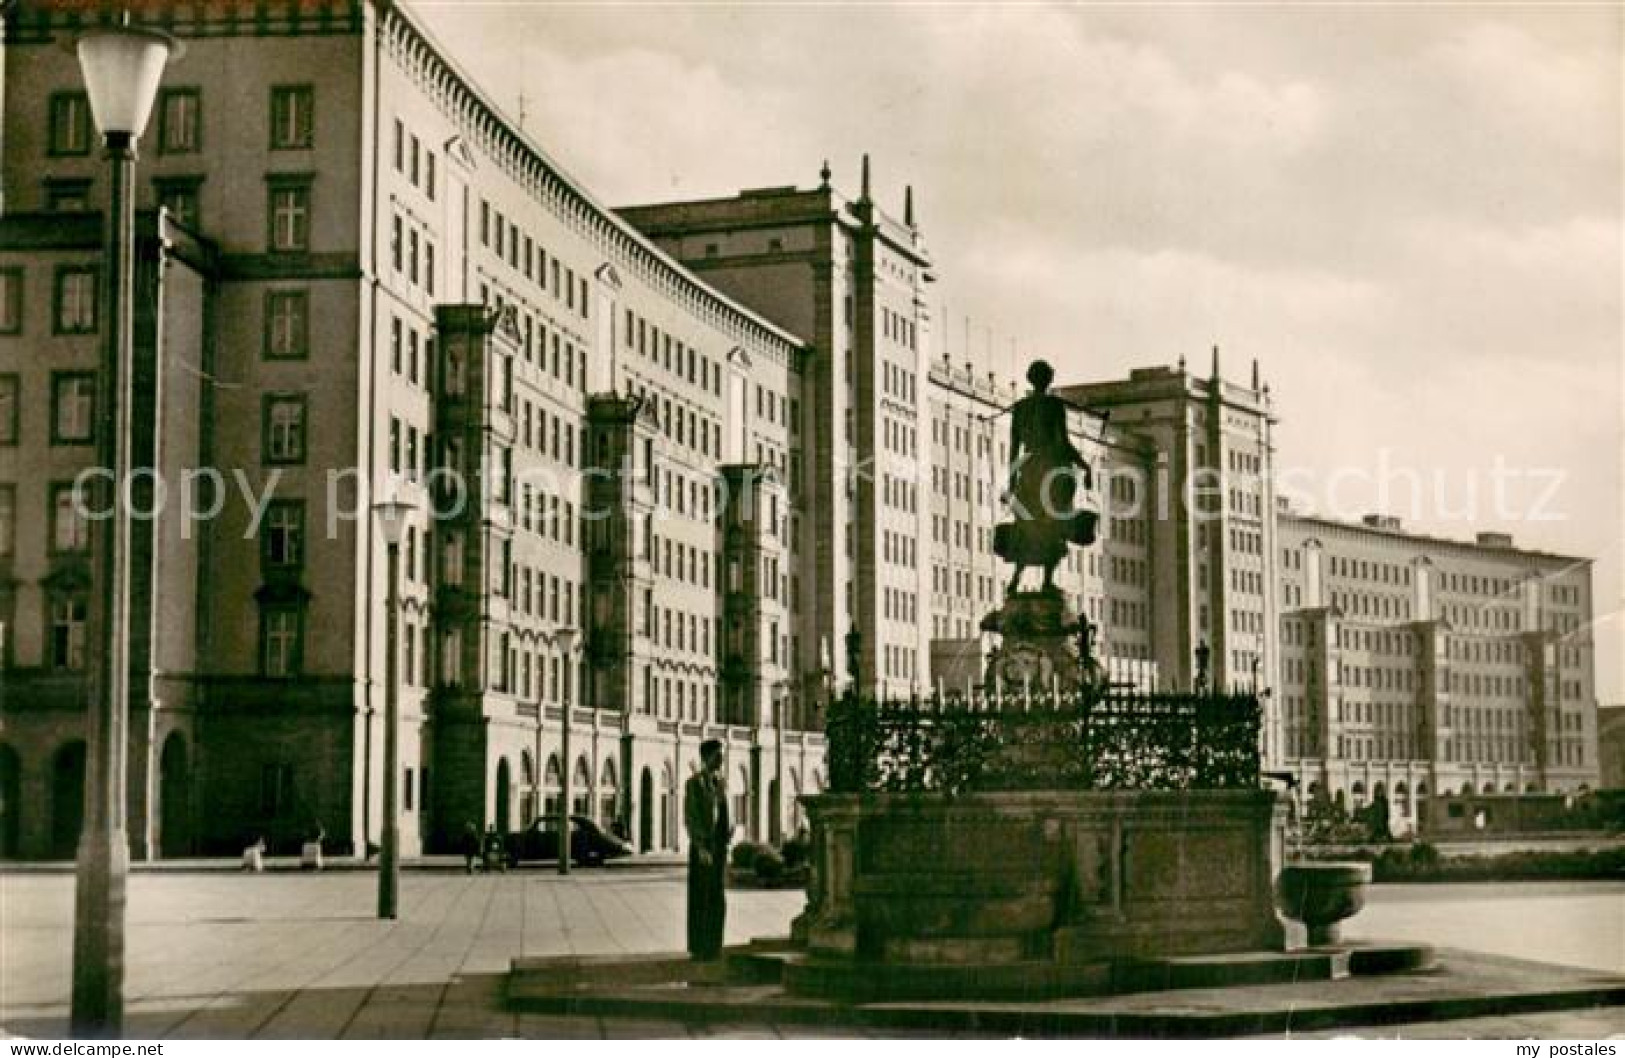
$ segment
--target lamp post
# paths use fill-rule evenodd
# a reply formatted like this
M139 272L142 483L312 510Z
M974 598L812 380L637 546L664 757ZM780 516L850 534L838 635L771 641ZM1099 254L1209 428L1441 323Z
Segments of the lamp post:
M399 832L398 809L399 785L399 690L398 686L399 552L407 521L414 509L413 504L397 499L386 499L373 504L372 509L386 546L387 562L385 665L385 713L382 821L378 889L377 916L381 919L397 918L399 879Z
M97 461L111 475L100 491L95 577L100 597L97 618L103 659L94 680L86 733L92 755L87 780L85 820L77 855L71 1025L74 1036L117 1036L122 1033L126 895L129 853L125 822L129 645L129 511L118 499L131 471L133 364L134 213L132 193L136 144L147 123L165 65L178 46L169 36L126 26L94 28L74 43L94 120L101 135L110 174L102 305L105 337L97 383Z
M772 817L770 821L770 840L776 844L781 840L784 792L782 778L784 704L789 685L786 680L779 680L774 685L774 771L772 809Z
M561 733L561 801L558 812L559 836L558 874L564 875L570 874L571 758L570 744L572 720L572 708L570 691L571 667L580 634L573 627L555 631L555 642L564 656L565 670L562 682L563 702Z

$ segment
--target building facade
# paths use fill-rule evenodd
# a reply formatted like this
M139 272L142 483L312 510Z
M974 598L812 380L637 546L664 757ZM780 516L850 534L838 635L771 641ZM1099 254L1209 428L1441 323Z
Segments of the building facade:
M1625 789L1625 705L1617 704L1600 708L1598 712L1598 725L1599 779L1602 788L1614 790Z
M515 829L558 806L568 774L573 810L623 830L639 849L681 847L680 790L707 736L726 742L733 813L749 836L770 839L798 825L797 797L823 787L822 702L848 679L889 695L978 680L989 644L980 629L1010 572L991 552L1010 448L1003 412L1024 388L941 354L928 295L935 273L909 193L898 218L873 201L866 159L855 198L820 184L609 210L505 117L405 8L378 0L230 0L156 15L189 49L169 70L140 151L138 463L169 485L169 502L137 528L129 818L137 856L232 851L258 835L285 847L321 827L336 848L361 852L380 834L387 609L385 550L369 504L398 493L418 503L400 551L401 829L406 851L446 847L466 822ZM1216 349L1205 376L1178 364L1065 388L1075 441L1094 469L1099 544L1069 555L1057 579L1076 609L1092 617L1111 678L1135 688L1186 689L1198 681L1266 690L1265 760L1348 798L1485 786L1560 789L1596 780L1589 565L1486 542L1468 546L1279 514L1272 487L1274 408L1266 385L1225 380ZM101 212L106 182L75 58L61 47L93 9L20 3L5 27L0 243L0 832L4 855L67 855L82 805L89 582L88 533L70 504L72 480L94 460ZM1488 624L1484 582L1517 583L1516 623ZM1378 563L1416 581L1363 581Z
M643 849L680 845L679 790L706 736L726 741L736 815L750 836L769 837L795 825L795 796L821 784L817 704L789 688L800 525L793 519L787 453L797 446L806 344L697 280L595 201L509 123L405 11L391 4L302 2L216 5L163 16L189 50L168 72L142 151L138 204L185 238L154 239L142 304L166 315L147 352L166 372L147 465L215 470L223 483L207 518L172 517L189 531L186 549L138 557L137 606L176 646L156 654L132 706L150 744L132 746L130 813L137 854L232 850L259 834L285 846L321 826L336 847L361 850L380 833L386 583L384 549L369 502L399 490L419 503L401 549L402 833L406 851L445 845L465 822L515 828L558 800L569 767L575 810L620 827ZM9 852L61 855L78 827L88 589L83 528L64 522L63 484L91 462L102 167L74 56L58 45L81 25L71 10L21 5L6 24L3 297L12 311L0 338L6 635L3 742ZM177 780L161 787L145 775L168 760ZM566 657L560 630L580 629L582 650ZM572 723L572 760L561 755L563 723ZM190 278L160 263L180 256Z
M1373 515L1356 524L1284 512L1278 517L1281 674L1274 690L1282 725L1281 764L1301 777L1301 799L1323 795L1354 809L1381 797L1390 805L1391 827L1400 832L1417 828L1428 799L1467 794L1564 793L1593 788L1600 780L1592 632L1591 562L1518 548L1507 534L1482 532L1470 543L1406 533L1396 518Z

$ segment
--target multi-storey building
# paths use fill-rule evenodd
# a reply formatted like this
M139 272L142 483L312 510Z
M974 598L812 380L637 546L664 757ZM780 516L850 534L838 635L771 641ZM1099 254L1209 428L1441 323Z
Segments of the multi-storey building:
M1590 561L1517 548L1506 534L1483 532L1471 543L1406 533L1396 518L1373 515L1356 524L1285 512L1279 515L1280 574L1276 587L1281 614L1281 674L1274 691L1284 734L1278 761L1301 777L1301 797L1323 795L1353 809L1381 796L1389 803L1395 829L1415 828L1425 798L1474 793L1566 792L1594 786L1598 778Z
M937 681L951 686L979 667L981 619L999 604L1007 574L992 552L993 526L1000 520L1008 454L1008 424L1000 415L1025 389L936 355L925 285L934 279L908 193L900 222L872 201L865 158L858 199L846 200L832 187L827 166L817 189L770 188L726 198L623 208L621 214L696 272L777 323L808 338L812 348L805 392L815 420L792 480L804 480L814 540L801 570L820 594L805 615L819 642L833 641L851 626L863 635L862 682L881 693L905 693ZM1115 676L1142 685L1154 682L1160 644L1151 643L1150 507L1137 500L1151 478L1152 439L1108 427L1082 407L1072 423L1079 448L1103 479L1116 481L1117 513L1102 510L1101 548L1071 554L1058 581L1075 606L1101 625ZM810 631L800 658L816 672Z
M1061 395L1110 417L1115 431L1138 440L1143 454L1116 467L1121 484L1105 494L1119 507L1144 514L1113 529L1101 558L1107 563L1105 636L1126 640L1141 656L1155 660L1167 687L1187 687L1196 680L1199 652L1205 651L1211 685L1267 687L1275 673L1274 532L1272 402L1254 364L1250 386L1222 379L1217 347L1207 378L1188 372L1185 366L1136 369L1127 379L1066 387ZM1271 759L1280 740L1274 708L1266 709L1263 753ZM1108 511L1108 524L1121 517Z
M1602 788L1616 790L1625 789L1625 705L1615 704L1598 708L1598 730L1599 781Z
M392 4L302 1L165 9L154 18L190 45L168 72L141 153L139 206L166 209L144 252L145 354L165 380L146 466L216 468L226 477L217 512L189 522L186 548L136 552L139 621L159 630L151 680L136 680L130 805L137 853L232 847L256 834L288 841L321 824L336 845L359 849L379 833L385 615L384 552L368 501L401 486L421 502L401 549L402 835L407 850L443 842L466 821L513 827L557 798L570 767L576 810L620 823L643 848L679 843L678 792L708 734L728 741L736 815L753 835L788 825L793 795L818 786L819 740L784 702L795 642L797 535L789 454L799 446L805 344L698 280L598 203L506 119L404 9ZM72 847L82 763L87 569L82 527L70 520L60 487L92 460L98 249L105 180L74 56L58 45L81 25L72 8L21 5L6 22L4 203L1 225L0 486L6 637L3 755L11 848L35 855ZM559 630L582 629L581 656L563 655ZM573 760L561 759L561 724L573 723Z
M397 489L420 501L401 548L402 833L408 850L443 844L467 822L516 827L559 804L568 773L574 810L623 827L642 849L680 845L679 788L706 736L726 741L735 818L757 837L795 824L794 796L822 787L822 695L847 677L845 636L859 631L861 682L886 694L976 677L987 647L979 628L1010 572L993 554L1016 386L937 353L926 293L934 271L908 197L898 220L872 201L866 163L856 199L821 184L609 211L514 126L402 6L377 0L228 0L155 15L190 48L167 72L139 169L137 463L161 472L171 502L137 529L129 816L137 855L228 849L256 835L292 841L320 824L335 845L360 850L381 831L386 560L369 501ZM1222 380L1216 355L1206 378L1177 365L1060 389L1075 406L1073 438L1095 471L1099 544L1067 556L1058 585L1093 622L1112 678L1141 687L1189 688L1204 650L1213 684L1266 688L1265 759L1345 797L1515 785L1557 789L1595 780L1589 567L1488 542L1475 547L1277 515L1272 483L1274 410L1266 386ZM57 45L82 25L71 7L21 4L6 19L0 235L0 838L5 854L66 854L80 826L89 577L87 537L65 489L93 460L102 171L74 57ZM1483 582L1535 577L1517 617L1486 618ZM1367 546L1426 557L1437 570L1413 584L1410 561L1356 553Z
M808 342L810 349L803 384L804 435L791 460L789 479L800 495L802 545L795 574L809 588L800 604L801 629L793 653L808 678L829 668L837 680L847 677L841 642L850 628L861 637L860 679L880 692L903 693L929 679L928 484L920 479L927 452L924 400L932 323L925 294L933 267L908 201L900 220L885 212L871 197L866 159L859 196L849 200L832 187L827 166L817 189L771 188L723 199L623 208L620 214L701 277Z
M96 215L76 212L12 215L0 223L7 252L0 253L0 855L72 856L78 841L85 786L85 678L99 652L92 635L93 564L90 511L75 499L75 482L94 462L103 306L99 298L102 233ZM204 303L219 261L213 249L164 217L145 214L137 222L136 288L145 293L134 321L133 459L169 484L169 503L154 495L151 477L133 491L141 516L131 522L132 593L148 603L131 609L131 685L144 691L133 701L129 726L132 835L144 850L185 851L173 839L189 818L181 792L189 789L196 756L187 734L198 654L199 574L205 556L202 535L182 511L211 505L203 479L188 479L208 428L197 374L206 343Z

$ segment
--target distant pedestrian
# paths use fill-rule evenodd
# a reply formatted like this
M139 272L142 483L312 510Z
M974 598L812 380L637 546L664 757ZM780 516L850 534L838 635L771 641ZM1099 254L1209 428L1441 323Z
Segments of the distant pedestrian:
M487 872L500 871L505 873L507 866L507 853L506 842L503 835L497 830L497 826L493 823L488 826L484 841L484 865Z
M702 770L687 780L685 787L685 822L689 845L687 904L687 948L695 961L711 961L721 958L726 910L725 897L725 874L732 827L728 813L727 790L723 777L723 745L719 740L711 739L701 744Z
M266 846L263 836L257 836L252 844L248 845L243 852L241 870L257 873L262 872L264 868L263 860Z
M473 821L465 821L460 843L460 849L465 861L465 872L472 875L475 871L475 865L481 854L481 843L478 829Z
M318 818L313 821L308 840L304 842L301 848L301 868L307 870L321 870L323 866L323 851L325 839L325 828Z

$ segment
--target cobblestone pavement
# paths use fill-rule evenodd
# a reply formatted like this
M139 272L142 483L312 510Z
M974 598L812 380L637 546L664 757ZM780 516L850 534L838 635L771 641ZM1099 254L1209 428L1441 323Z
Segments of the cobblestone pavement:
M376 878L366 871L248 875L221 871L137 873L130 880L126 1034L143 1038L283 1038L654 1037L819 1035L807 1026L709 1025L697 1030L676 1022L542 1016L507 1011L501 1002L507 968L514 956L678 952L683 946L683 879L681 869L661 868L576 873L567 878L536 869L493 876L424 871L402 875L402 918L391 923L375 919ZM66 873L0 873L0 1026L11 1035L54 1037L64 1034L69 986L73 877ZM1592 1038L1625 1031L1625 1012L1606 1010L1451 1022L1327 1033L1332 1036L1411 1037ZM734 891L729 892L728 942L784 933L803 900L800 892ZM877 1035L832 1026L827 1036Z

